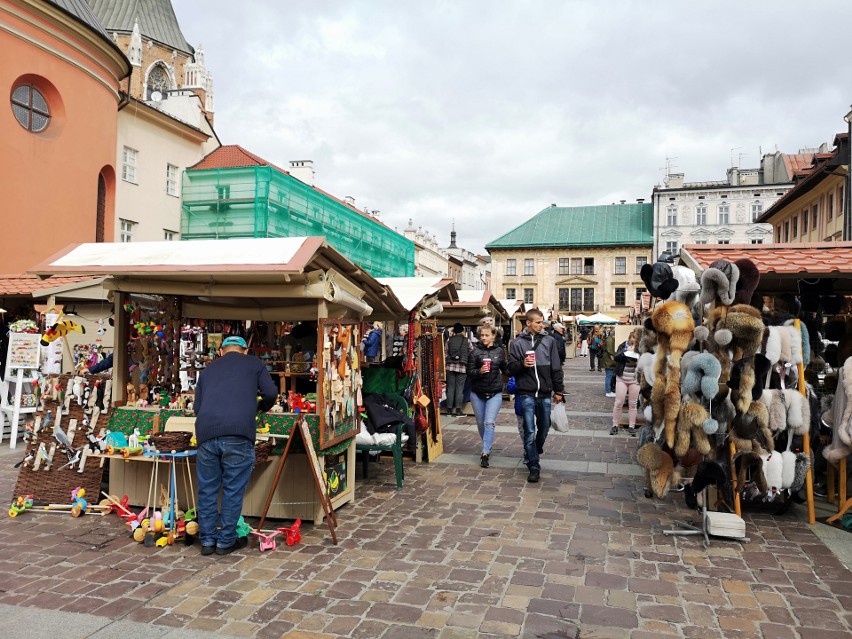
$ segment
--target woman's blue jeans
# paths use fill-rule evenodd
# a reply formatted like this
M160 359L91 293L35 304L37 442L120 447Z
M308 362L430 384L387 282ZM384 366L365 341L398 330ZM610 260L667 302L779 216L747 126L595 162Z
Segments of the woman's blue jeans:
M236 528L242 509L243 499L255 461L254 443L245 438L236 436L223 436L208 440L199 445L196 460L198 484L198 518L200 539L203 546L229 547L236 542ZM222 493L220 510L217 502L221 488Z
M530 395L519 395L520 405L523 415L523 439L525 462L530 470L540 470L539 456L542 452L551 425L551 397L541 398Z
M489 454L494 440L496 418L502 403L502 393L497 393L488 399L484 399L474 392L472 392L470 398L476 419L479 433L482 440L482 454Z

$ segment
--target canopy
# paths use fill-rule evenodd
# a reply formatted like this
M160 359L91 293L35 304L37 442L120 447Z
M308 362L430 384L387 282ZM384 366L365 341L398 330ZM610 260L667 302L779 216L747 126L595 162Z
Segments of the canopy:
M427 307L427 302L438 300L444 305L448 302L458 301L458 296L452 279L439 277L384 277L377 280L390 289L408 311L416 310L421 304Z
M576 317L583 318L578 320L579 324L583 325L588 324L618 324L620 320L601 313L595 313L594 315L587 317L579 315Z
M489 316L494 318L496 324L507 323L510 319L510 315L489 289L479 290L463 289L458 291L458 301L444 306L443 310L437 317L440 324L447 325L457 322L468 324L476 323L484 317Z

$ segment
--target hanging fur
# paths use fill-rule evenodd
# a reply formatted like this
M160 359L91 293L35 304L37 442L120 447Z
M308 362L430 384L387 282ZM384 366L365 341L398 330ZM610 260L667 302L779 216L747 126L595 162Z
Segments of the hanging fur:
M726 470L718 463L710 461L706 461L700 463L692 482L685 487L684 494L686 505L691 509L695 509L698 507L697 496L706 486L715 485L728 504L732 503L731 490L730 482L728 478Z
M655 382L652 394L652 403L655 419L665 424L665 440L669 447L674 447L676 422L681 400L680 389L680 360L690 343L695 325L690 311L683 303L673 301L664 303L656 307L652 316L653 326L657 333L658 347L656 355Z
M637 373L642 375L647 385L652 386L654 385L655 377L654 372L655 360L655 356L653 352L645 352L639 357L636 369Z
M772 433L780 433L787 429L787 416L786 403L783 393L780 389L765 389L762 394L759 401L767 407L768 415L768 427Z
M687 402L681 407L676 426L677 441L674 450L676 457L683 457L692 443L695 449L703 455L709 454L711 447L704 429L704 423L708 418L707 412L703 406L694 402Z
M739 277L739 268L727 260L719 260L712 263L701 275L701 291L700 300L702 304L708 304L713 302L717 299L725 306L733 304Z
M686 266L677 265L672 267L673 278L678 282L678 286L670 298L685 304L688 308L692 309L698 301L701 290L694 271Z
M778 330L780 338L780 350L779 361L785 363L790 362L792 357L791 344L791 335L789 330L785 327L778 327Z
M810 431L810 403L797 389L785 389L783 393L786 409L786 424L788 429L792 430L794 434L803 435Z
M772 365L776 364L780 361L781 351L781 336L780 338L781 327L773 326L768 326L765 334L765 338L762 350L765 357L769 360Z
M786 361L791 364L796 364L803 363L802 336L801 330L792 325L792 321L787 323L789 324L782 328L787 331L790 341L790 359Z
M762 463L762 469L766 488L763 492L769 502L778 495L782 489L783 473L783 463L781 455L775 452L770 453L765 453L761 455Z
M750 304L755 291L759 283L760 277L760 273L756 265L749 258L742 258L735 261L734 265L738 268L739 276L736 286L736 292L734 300L734 304Z
M798 492L805 484L807 473L811 466L811 462L810 457L803 452L801 452L796 454L795 474L793 482L790 487L791 492Z
M782 489L789 489L793 484L795 480L797 457L791 450L793 437L792 431L787 431L787 448L781 453L782 469L782 474L781 485Z
M706 399L713 399L719 393L719 385L718 381L721 374L721 366L716 358L708 353L698 353L684 366L686 370L681 388L682 394L700 395Z
M637 452L637 461L644 470L644 481L646 496L650 496L649 492L659 498L665 498L673 482L675 483L680 479L675 474L673 461L670 455L666 453L656 443L649 443L642 446Z
M737 490L741 492L745 490L750 484L754 484L762 495L767 493L767 487L763 472L763 461L759 455L753 452L745 452L736 456L734 461L737 480Z

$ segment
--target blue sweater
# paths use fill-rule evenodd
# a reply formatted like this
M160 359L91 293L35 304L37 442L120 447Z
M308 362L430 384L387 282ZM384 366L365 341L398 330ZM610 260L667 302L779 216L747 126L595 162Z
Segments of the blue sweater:
M232 351L210 363L200 374L195 392L194 409L196 416L196 437L198 444L219 436L240 436L254 442L256 435L255 413L269 410L277 397L278 391L266 367L259 358ZM262 398L258 404L258 394Z

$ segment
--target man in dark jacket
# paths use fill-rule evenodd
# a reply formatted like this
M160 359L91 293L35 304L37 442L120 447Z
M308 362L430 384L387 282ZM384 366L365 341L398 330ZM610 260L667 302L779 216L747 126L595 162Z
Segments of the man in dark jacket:
M195 390L194 409L196 417L198 496L198 517L203 555L224 555L247 545L247 537L236 538L236 525L241 514L244 494L255 462L256 414L270 409L277 398L277 389L263 361L247 354L247 345L243 337L229 336L222 343L222 356L209 364L201 373ZM217 501L220 489L222 493L220 511Z
M564 389L563 374L556 342L552 336L543 333L544 321L542 313L537 309L532 309L526 313L526 329L510 343L508 359L509 373L515 377L518 398L523 415L523 442L525 453L525 462L529 470L528 482L538 482L540 477L540 459L550 427L551 396L554 403L562 402Z
M566 340L564 334L565 328L563 324L559 322L554 322L552 325L552 330L551 334L556 341L561 365L564 365L566 357Z
M601 357L601 361L605 371L605 397L615 397L615 355L616 351L615 346L615 338L613 329L608 329L605 335L604 342L604 346Z

